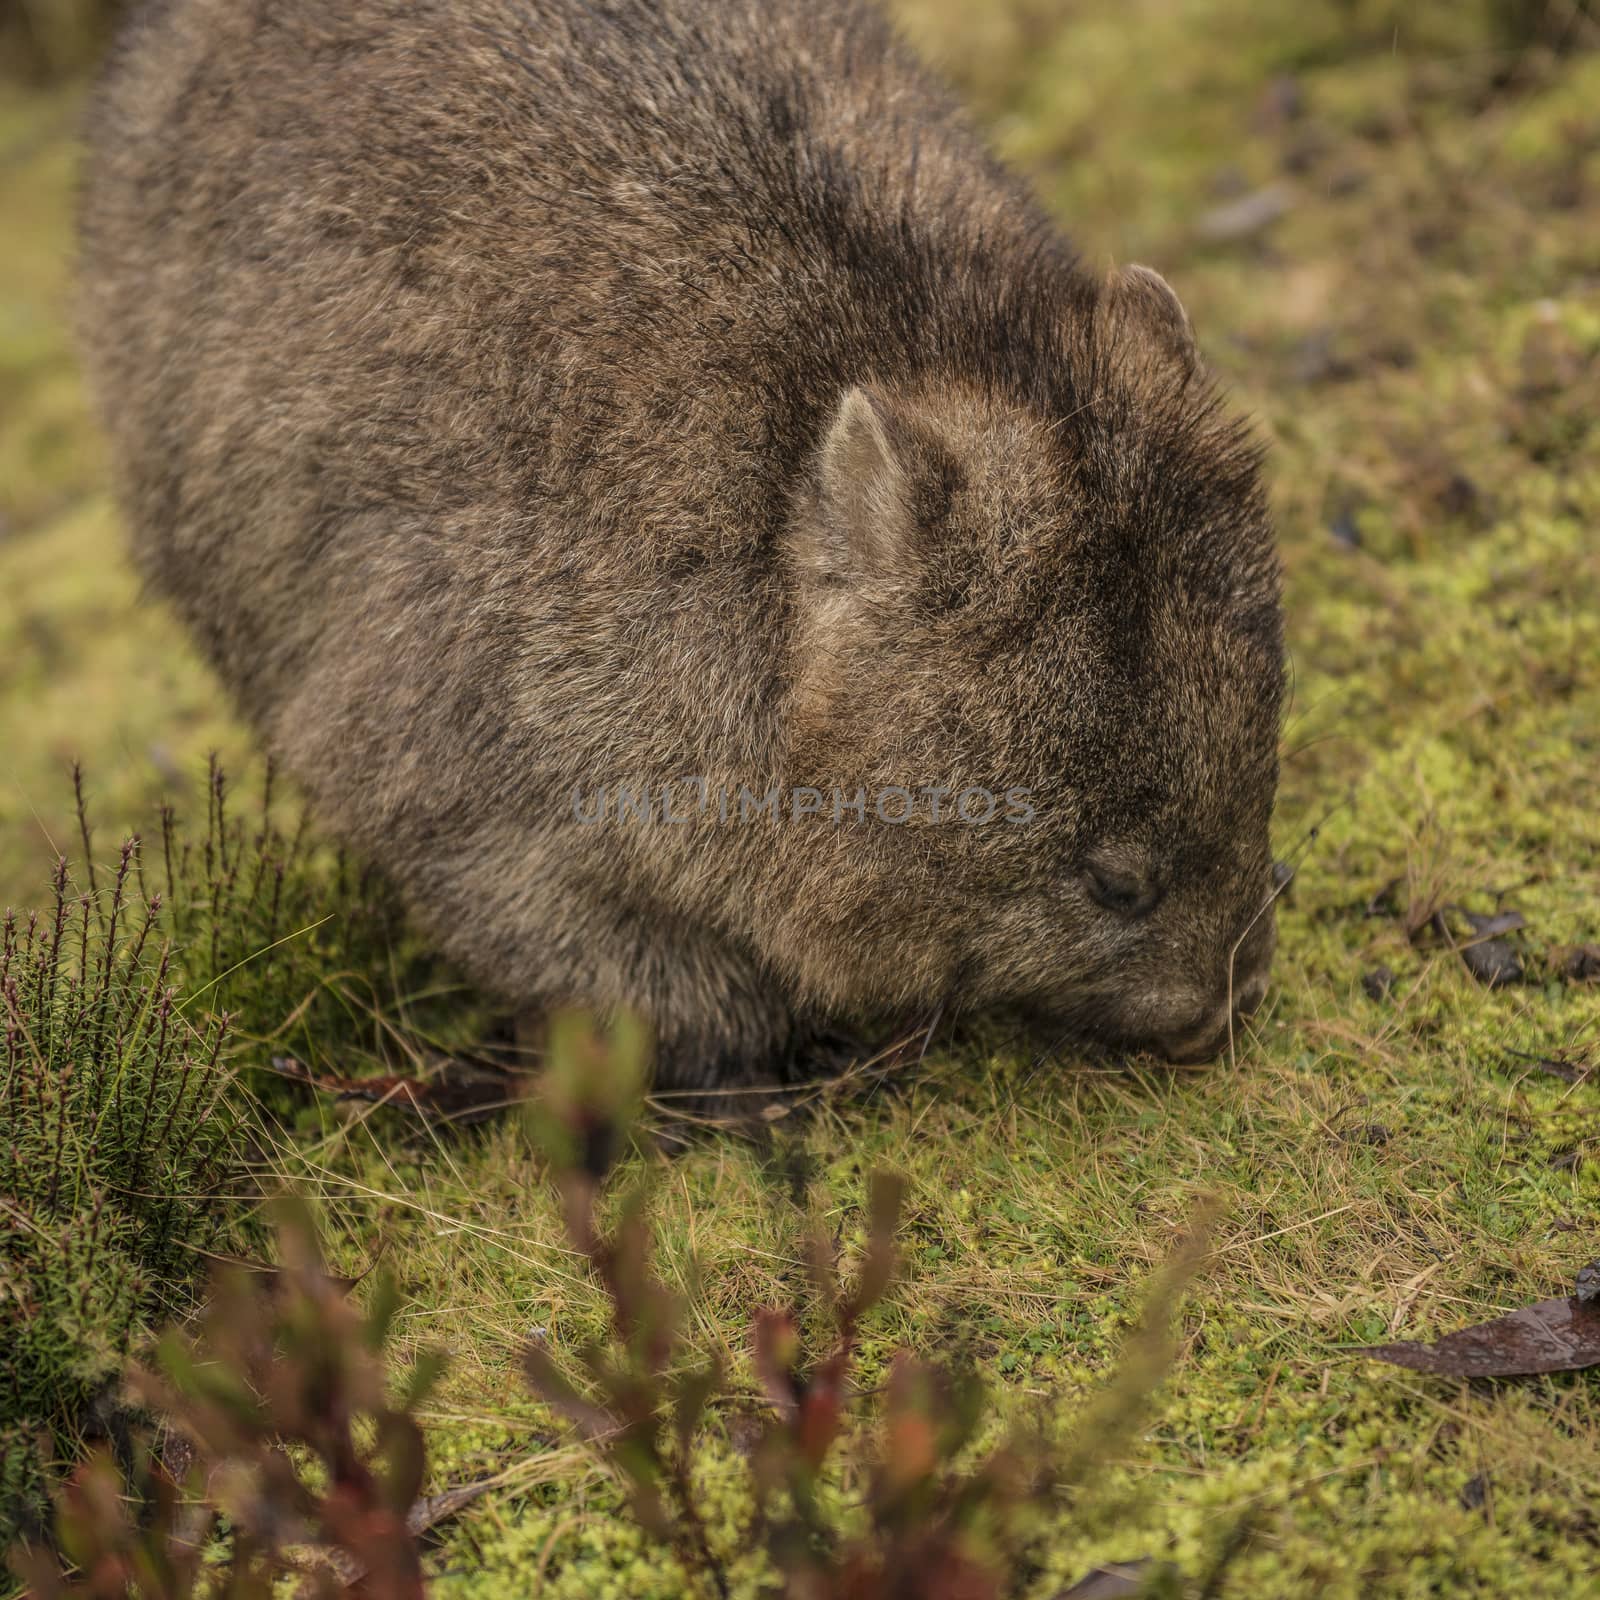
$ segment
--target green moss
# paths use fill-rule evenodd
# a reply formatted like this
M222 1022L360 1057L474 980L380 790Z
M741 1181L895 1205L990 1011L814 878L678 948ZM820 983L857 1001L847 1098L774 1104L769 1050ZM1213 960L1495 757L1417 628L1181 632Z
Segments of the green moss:
M1587 1374L1476 1391L1367 1364L1349 1347L1392 1335L1424 1338L1562 1289L1592 1254L1600 1181L1600 1101L1512 1054L1596 1050L1600 986L1566 982L1553 951L1600 937L1600 655L1599 280L1600 57L1507 56L1483 6L1223 0L974 7L904 0L918 34L949 62L1092 259L1150 259L1184 292L1209 359L1269 437L1296 674L1277 835L1300 871L1284 915L1274 994L1230 1062L1206 1073L1111 1072L973 1044L867 1102L832 1100L793 1135L818 1166L817 1200L850 1241L870 1168L893 1164L910 1180L905 1282L866 1330L871 1371L899 1344L976 1366L994 1388L999 1416L1066 1427L1111 1370L1144 1281L1205 1193L1220 1197L1216 1258L1188 1298L1178 1363L1141 1432L1077 1499L1035 1507L1029 1593L1052 1597L1094 1563L1150 1554L1200 1574L1237 1529L1245 1539L1221 1592L1283 1596L1584 1594L1599 1555L1600 1381ZM431 1418L437 1480L504 1474L502 1485L444 1532L434 1565L451 1597L528 1592L536 1568L552 1594L683 1594L681 1575L626 1522L619 1492L522 1387L515 1351L535 1326L563 1350L600 1331L602 1299L564 1245L552 1198L517 1127L447 1137L361 1111L279 1139L271 1158L284 1177L323 1196L341 1266L360 1271L381 1243L413 1295L404 1332L455 1357ZM210 745L249 748L175 630L125 573L62 323L69 107L42 99L0 113L0 199L27 222L0 272L0 640L8 670L0 700L0 883L13 882L71 829L58 772L72 753L90 757L103 828L147 825L153 797ZM792 1213L754 1152L710 1141L660 1173L659 1258L668 1277L697 1286L695 1328L749 1393L748 1317L802 1284ZM1490 993L1448 952L1365 908L1392 879L1400 908L1517 906L1530 982ZM1292 205L1270 232L1218 242L1197 225L1222 197L1274 181ZM707 1500L730 1535L739 1515L737 1455L718 1445L706 1459ZM1381 963L1396 975L1387 999L1368 999L1360 978ZM349 1037L318 1021L298 1048Z

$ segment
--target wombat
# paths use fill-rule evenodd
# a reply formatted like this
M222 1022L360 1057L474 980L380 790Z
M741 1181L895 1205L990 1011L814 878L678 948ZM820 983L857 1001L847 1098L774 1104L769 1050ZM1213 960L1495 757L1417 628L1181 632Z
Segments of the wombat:
M1148 268L1091 273L871 8L850 0L161 0L133 18L96 97L82 215L84 340L138 559L332 829L390 868L439 946L514 1007L632 1007L655 1026L660 1080L690 1089L752 1083L804 1068L819 1040L934 1016L1003 1010L1050 1029L1202 1060L1262 996L1274 939L1269 841L1284 674L1280 582L1255 446L1220 403L1177 296Z

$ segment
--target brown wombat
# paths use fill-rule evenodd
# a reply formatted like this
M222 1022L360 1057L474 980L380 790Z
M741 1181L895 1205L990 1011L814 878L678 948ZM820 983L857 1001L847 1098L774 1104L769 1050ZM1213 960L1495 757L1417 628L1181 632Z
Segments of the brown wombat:
M483 983L520 1006L634 1006L658 1029L659 1073L689 1087L761 1080L792 1065L824 1030L997 1008L1185 1059L1213 1054L1262 991L1274 939L1268 842L1284 674L1278 571L1252 444L1217 403L1176 296L1148 269L1092 276L870 8L852 0L159 0L130 24L98 96L83 211L85 340L139 559L331 826L394 869L423 925Z

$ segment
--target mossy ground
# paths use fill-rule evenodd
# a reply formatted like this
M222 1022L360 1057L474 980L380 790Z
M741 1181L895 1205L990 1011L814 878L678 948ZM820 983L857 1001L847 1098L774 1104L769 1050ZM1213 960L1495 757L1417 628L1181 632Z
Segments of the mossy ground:
M1242 1532L1222 1593L1255 1596L1600 1593L1600 1381L1591 1375L1472 1388L1369 1364L1348 1348L1387 1336L1426 1337L1564 1289L1600 1246L1600 1088L1542 1076L1512 1052L1600 1057L1600 986L1566 982L1555 950L1600 937L1600 89L1600 56L1506 55L1474 5L1252 0L1016 0L1007 7L904 0L911 29L948 67L1094 260L1149 260L1179 284L1212 361L1271 440L1296 682L1278 821L1279 851L1298 863L1271 1000L1229 1061L1205 1072L1110 1071L972 1044L866 1099L836 1096L792 1134L818 1162L817 1198L850 1237L868 1170L892 1164L910 1179L905 1283L870 1325L873 1361L897 1343L974 1363L992 1383L1000 1416L1068 1418L1109 1372L1142 1290L1203 1194L1219 1197L1214 1257L1186 1302L1180 1356L1142 1431L1079 1502L1035 1508L1043 1597L1102 1560L1165 1555L1191 1573ZM65 760L89 762L103 834L149 822L155 793L194 780L207 747L248 750L214 685L127 574L65 333L71 99L9 92L0 113L0 214L11 219L0 284L0 898L34 896L71 818ZM562 1243L552 1201L520 1127L438 1137L385 1114L323 1121L275 1149L283 1174L323 1197L340 1259L360 1264L382 1245L412 1293L407 1332L454 1357L431 1435L439 1479L503 1472L504 1484L447 1531L436 1557L440 1595L679 1595L683 1582L621 1515L619 1492L523 1391L513 1358L534 1326L559 1344L598 1327L598 1292ZM694 1327L745 1382L747 1318L795 1283L796 1226L758 1152L712 1140L659 1172L659 1248L669 1277L698 1280ZM1512 905L1526 914L1526 984L1488 992L1447 948L1419 948L1367 903L1390 881L1401 910ZM1206 214L1273 184L1281 217L1240 236ZM705 1465L713 1519L737 1514L736 1463L726 1452ZM1369 999L1360 978L1381 963L1396 975L1387 998Z

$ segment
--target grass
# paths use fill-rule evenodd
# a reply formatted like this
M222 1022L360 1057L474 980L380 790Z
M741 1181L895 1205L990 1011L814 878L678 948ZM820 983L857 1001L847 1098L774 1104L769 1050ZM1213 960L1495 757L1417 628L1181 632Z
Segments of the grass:
M241 804L216 761L209 763L204 821L183 822L166 809L149 841L132 836L102 865L79 773L73 772L78 849L56 862L44 911L0 916L0 1239L0 1350L0 1550L47 1521L47 1486L92 1440L125 1438L135 1411L120 1391L130 1356L164 1324L194 1312L207 1257L260 1242L251 1217L264 1186L245 1151L287 1126L309 1138L329 1126L329 1107L296 1104L278 1079L259 1072L237 1085L229 1068L280 1052L313 1071L387 1059L397 1038L416 1056L430 1047L430 1023L469 1029L476 1018L471 1001L403 931L390 887L314 844L302 819L284 833L270 783Z
M991 1383L998 1419L1067 1424L1110 1373L1147 1283L1203 1195L1216 1196L1215 1250L1185 1303L1179 1359L1140 1436L1080 1499L1036 1505L1028 1532L1042 1600L1101 1562L1152 1555L1197 1575L1235 1539L1221 1594L1291 1596L1591 1593L1600 1549L1600 1382L1593 1374L1471 1388L1365 1363L1351 1347L1390 1336L1426 1337L1557 1292L1596 1254L1600 1100L1514 1055L1600 1055L1600 986L1565 979L1561 951L1600 938L1600 297L1600 56L1514 49L1481 7L1351 0L1082 0L985 8L903 0L907 19L1095 260L1149 260L1182 290L1208 355L1270 438L1296 683L1277 826L1280 852L1298 862L1271 999L1229 1061L1207 1072L1106 1071L970 1044L866 1096L836 1091L779 1135L815 1165L814 1205L858 1244L868 1173L888 1165L907 1177L905 1281L864 1325L862 1359L880 1369L895 1345L974 1366ZM452 1136L381 1111L315 1108L271 1136L271 1166L322 1201L338 1270L360 1271L380 1249L411 1295L400 1340L447 1347L452 1366L427 1411L437 1480L499 1474L501 1485L446 1529L431 1560L440 1597L679 1595L683 1580L622 1515L623 1491L521 1386L516 1351L533 1327L567 1350L602 1328L602 1293L568 1248L543 1168L515 1121ZM63 329L71 97L13 89L0 112L0 213L29 219L0 267L0 749L0 898L33 896L71 822L65 760L89 761L103 835L149 825L158 791L203 806L203 752L250 748L169 621L140 601L125 569ZM748 1318L800 1282L800 1236L768 1155L713 1140L658 1174L656 1260L668 1282L695 1291L692 1333L749 1393ZM1437 906L1522 910L1525 984L1486 991L1442 941L1407 937ZM712 1535L738 1508L732 1432L701 1466ZM1286 204L1269 229L1230 237L1207 213L1275 184ZM1382 965L1395 974L1387 998L1369 998L1361 979ZM1385 887L1399 915L1367 914Z

